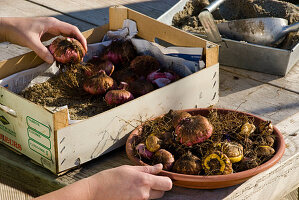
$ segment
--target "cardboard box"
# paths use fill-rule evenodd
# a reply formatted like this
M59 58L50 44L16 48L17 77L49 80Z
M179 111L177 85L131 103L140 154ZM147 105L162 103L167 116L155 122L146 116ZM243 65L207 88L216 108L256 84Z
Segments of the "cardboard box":
M108 30L116 30L122 27L124 19L131 19L137 23L138 37L153 42L157 37L176 46L203 47L206 67L202 70L129 102L72 125L68 125L68 118L66 109L53 113L40 106L21 97L3 87L0 87L0 141L5 144L35 161L56 174L77 166L123 145L129 133L143 120L166 113L171 109L181 109L197 107L206 107L218 102L219 94L219 70L218 55L219 47L212 43L189 34L122 6L110 7L109 14L109 24L86 31L84 35L90 43L99 42ZM31 52L5 61L0 62L0 73L2 78L23 70L35 67L44 62Z
M290 50L281 49L248 43L224 38L221 40L223 41L220 47L220 52L219 63L223 65L235 67L249 70L261 72L274 75L285 76L291 69L296 63L299 59L299 44L298 44ZM157 20L164 23L168 25L172 25L172 20L174 15L178 12L184 9L185 4L190 0L181 0L157 19ZM208 38L204 35L198 35L202 38L205 39Z

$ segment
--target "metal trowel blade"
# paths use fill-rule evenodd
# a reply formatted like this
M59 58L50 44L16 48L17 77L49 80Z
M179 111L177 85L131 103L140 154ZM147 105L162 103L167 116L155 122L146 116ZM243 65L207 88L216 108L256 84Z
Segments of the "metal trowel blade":
M216 43L220 43L222 40L217 26L212 15L208 10L203 10L205 11L200 12L199 16L198 16L201 23L205 30L208 40L213 42Z

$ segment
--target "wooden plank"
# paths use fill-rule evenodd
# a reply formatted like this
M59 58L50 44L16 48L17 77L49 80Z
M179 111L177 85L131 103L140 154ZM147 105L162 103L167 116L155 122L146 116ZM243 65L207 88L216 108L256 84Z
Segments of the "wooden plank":
M128 19L128 9L126 7L120 6L116 6L118 7L111 7L109 10L109 29L112 30L116 30L121 28L124 20Z
M282 200L298 200L299 198L299 194L298 193L299 189L296 189L281 199Z
M35 67L43 63L44 61L33 52L31 50L28 54L27 52L25 57L21 55L16 57L10 58L12 59L0 61L0 77L1 79L20 71L25 70L30 68Z
M69 125L68 116L68 109L64 109L54 113L53 116L54 127L54 131L56 131Z
M146 0L116 0L112 1L92 0L87 1L75 0L64 0L66 1L54 0L49 1L47 0L30 0L30 2L34 2L43 5L61 12L66 13L70 16L72 16L80 19L85 20L94 24L101 25L108 23L108 7L116 5L123 5L145 14L151 17L156 18L163 14L163 13L169 9L179 1L177 0L156 0L152 1Z
M0 52L1 52L0 56L0 60L4 60L12 58L16 56L18 56L26 53L32 51L29 48L23 47L16 45L11 44L8 42L2 42L4 43L0 43Z
M64 186L64 184L56 180L57 177L53 174L49 173L49 171L37 165L32 163L30 159L22 155L18 155L1 144L0 145L0 162L1 178L6 180L10 182L14 185L20 188L27 193L33 196L35 196L53 191L58 189Z
M294 92L299 94L299 60L292 68L288 73L287 75L283 77L262 73L241 69L230 67L225 66L221 66L222 69L227 71L241 75L259 81L263 83L271 84L271 85L286 89Z
M216 105L223 108L229 108L238 110L242 111L246 111L259 116L265 119L270 120L274 123L277 123L282 120L298 112L299 112L299 94L285 90L284 89L267 84L233 73L227 72L229 71L220 70L220 96L219 103Z
M22 188L19 188L9 181L5 179L3 179L0 175L0 199L11 200L16 200L14 199L23 200L29 200L33 198L32 196L22 191Z
M61 13L52 10L32 3L27 1L21 0L1 0L0 7L0 17L40 17L51 16L63 21L70 23L76 26L82 31L88 30L89 29L94 27L96 26L89 23L83 22L80 20L75 19L71 17L64 15Z

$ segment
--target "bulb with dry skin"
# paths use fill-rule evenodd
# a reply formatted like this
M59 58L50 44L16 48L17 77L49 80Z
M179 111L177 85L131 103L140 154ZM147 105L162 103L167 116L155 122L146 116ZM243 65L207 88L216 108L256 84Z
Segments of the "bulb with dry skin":
M139 76L142 76L147 77L148 74L159 69L160 68L160 64L157 59L151 56L147 55L140 55L142 56L138 56L132 60L129 67Z
M265 138L266 145L272 147L273 147L275 141L273 136L271 135L267 135Z
M243 171L254 168L258 166L259 166L259 165L256 158L246 157L244 157L240 163L240 165L239 166L242 171Z
M149 151L154 152L158 151L160 149L161 141L158 137L153 134L149 135L146 139L146 146Z
M256 141L257 145L262 146L268 146L273 147L273 146L275 142L275 135L271 134L272 135L264 135L263 134L259 135L256 139Z
M147 149L145 144L143 143L139 143L135 148L137 152L140 156L144 158L151 159L153 155L154 154Z
M202 165L204 169L206 175L224 175L233 173L232 164L230 160L226 155L219 151L215 151L215 152L210 153L204 157L203 162L202 160Z
M168 147L166 146L173 144L173 136L172 132L166 131L159 131L161 132L151 133L160 139L161 140L160 144L162 145L160 146L164 146Z
M121 89L122 90L110 90L106 93L105 97L105 101L108 105L112 106L119 105L123 104L134 99L134 97L129 91Z
M212 125L207 118L200 115L198 115L194 116L188 117L184 119L177 125L175 129L176 139L177 140L182 144L186 146L191 146L194 144L200 143L204 141L209 138L212 134L213 130L213 126Z
M164 132L162 139L163 140L163 144L167 146L171 145L171 143L172 145L174 141L173 138L173 134L170 132Z
M268 146L258 146L256 150L257 154L257 156L270 156L274 154L275 152L275 151L272 147Z
M211 148L207 150L207 152L220 151L222 151L221 146L222 148L222 143L220 142L213 142Z
M131 69L127 68L121 68L123 69L115 70L114 73L110 76L114 77L112 78L119 82L125 82L129 84L129 85L139 79L138 78L138 77Z
M153 160L153 164L155 164L162 163L163 165L163 169L165 170L169 170L171 169L173 165L175 160L173 155L168 151L164 149L158 149L160 150L156 151L152 159Z
M128 90L135 96L138 97L136 96L141 96L146 94L154 90L154 87L152 83L144 79L138 79L138 80L130 82Z
M248 122L246 122L246 123L242 125L241 130L239 134L243 136L249 137L256 129L255 125Z
M180 122L180 121L186 118L191 117L191 114L187 112L173 111L172 114L172 122L174 129Z
M253 144L253 141L250 139L246 137L245 139L244 137L243 143L245 148L251 148Z
M83 84L83 89L87 92L93 95L98 95L106 93L108 90L116 88L116 83L111 77L107 76L105 72L104 71L100 71L99 73L91 77L87 77L86 81Z
M172 171L176 172L177 173L193 175L197 175L201 172L202 168L201 162L199 158L191 153L189 150L187 153L182 155L178 160L176 160L172 169Z
M271 135L273 132L274 128L271 122L272 121L264 121L260 123L258 127L261 134L267 135Z
M114 70L114 66L113 63L107 60L108 61L104 61L92 60L87 64L87 67L85 69L85 73L87 76L91 76L95 75L101 71L105 71L105 73L109 76L111 76Z
M114 89L107 92L105 96L105 100L107 104L112 106L113 105L119 105L125 103L134 99L134 97L130 92L126 90L128 86L128 84L124 82L121 82L119 88L120 89Z
M49 50L55 59L57 61L61 63L78 63L82 61L84 56L86 52L82 45L79 41L74 38L64 37L60 37L56 38L49 46Z
M129 66L130 62L137 56L137 52L135 47L131 41L132 40L113 40L109 46L105 47L101 56L101 59L110 61L117 67L122 67Z
M243 158L243 146L241 144L234 142L224 142L222 145L222 152L230 159L231 163L235 163L241 161Z

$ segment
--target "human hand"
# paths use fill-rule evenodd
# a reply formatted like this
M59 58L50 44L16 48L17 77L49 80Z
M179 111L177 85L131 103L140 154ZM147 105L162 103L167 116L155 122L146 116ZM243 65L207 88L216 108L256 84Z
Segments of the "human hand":
M172 182L169 177L159 176L156 175L162 170L162 164L151 166L130 166L126 165L111 169L103 171L92 176L88 178L89 180L90 196L94 199L125 200L154 199L161 198L164 194L165 191L171 190L172 186Z
M8 17L6 18L0 18L0 28L2 32L2 37L4 37L4 41L8 41L12 43L27 47L31 49L36 52L36 54L44 60L49 63L53 63L54 59L52 55L48 49L43 45L41 41L49 40L55 36L62 35L77 38L81 43L87 52L87 44L86 40L82 34L77 27L67 23L58 20L58 19L51 17L22 18L12 18Z

